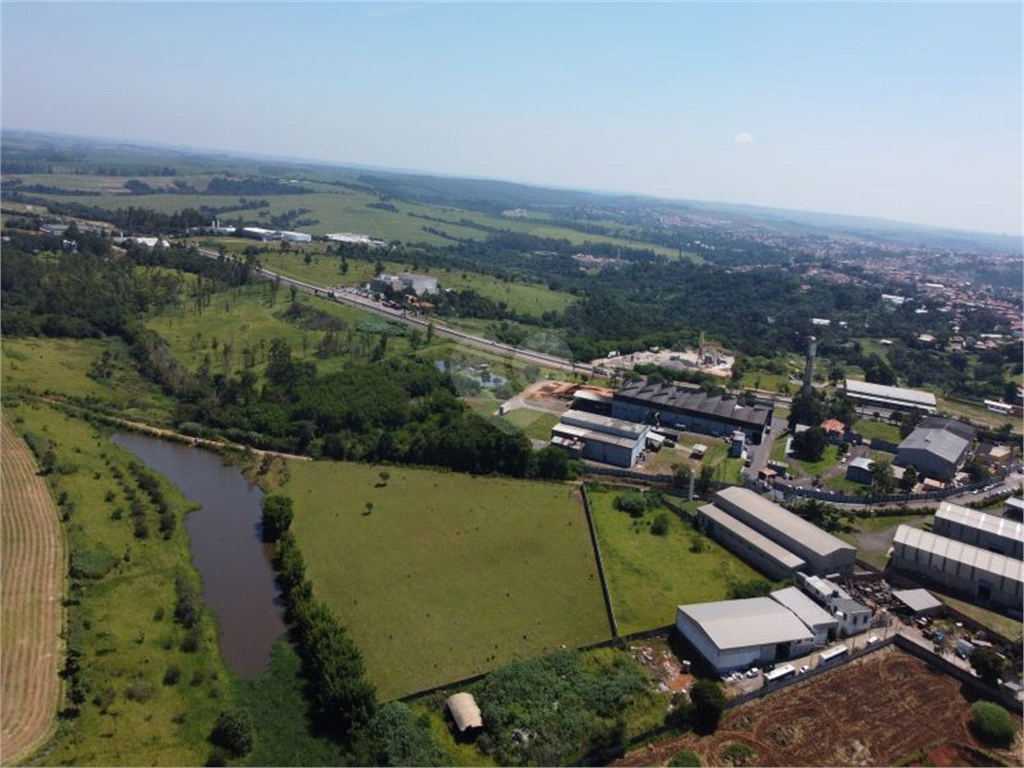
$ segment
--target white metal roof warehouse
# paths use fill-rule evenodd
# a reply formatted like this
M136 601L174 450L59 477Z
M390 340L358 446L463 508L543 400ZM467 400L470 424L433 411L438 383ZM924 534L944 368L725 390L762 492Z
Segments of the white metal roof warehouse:
M1024 562L951 539L905 525L900 525L894 537L891 563L898 569L913 572L984 602L988 602L1020 610L1024 585Z
M698 508L698 518L704 531L713 538L747 562L773 578L784 579L793 577L796 571L803 570L807 564L804 560L716 506L709 504Z
M897 408L911 408L931 413L935 412L938 404L933 393L922 391L883 385L850 379L846 379L845 386L847 395L853 399L888 407Z
M1018 559L1024 557L1024 527L1022 523L943 501L937 510L932 528L933 533L954 539Z
M746 524L805 560L813 573L821 574L853 572L856 554L856 548L828 533L749 489L738 487L727 487L716 493L715 504Z
M687 639L720 673L758 663L789 658L801 654L813 646L814 638L811 632L797 616L784 606L769 597L746 599L678 606L676 626Z

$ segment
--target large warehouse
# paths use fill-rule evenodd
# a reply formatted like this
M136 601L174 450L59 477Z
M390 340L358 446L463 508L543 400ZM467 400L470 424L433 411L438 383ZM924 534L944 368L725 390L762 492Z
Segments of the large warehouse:
M710 395L706 392L676 385L636 382L625 386L614 393L611 416L624 420L667 427L676 427L684 430L714 435L731 435L738 430L743 432L751 443L760 444L766 428L771 423L772 409L758 406L742 406L733 395Z
M916 390L882 385L850 379L846 379L845 388L847 396L857 404L865 406L873 406L902 411L917 411L925 413L934 413L937 408L937 402L935 397L932 393Z
M1024 560L1024 524L943 501L937 510L931 530L934 534L952 539L1010 557Z
M716 493L714 504L738 520L805 561L807 573L820 575L853 573L857 550L852 546L752 491L741 487L727 487Z
M757 664L787 659L805 654L815 647L815 635L791 610L769 597L754 598L678 606L676 624L679 631L720 674Z
M920 575L933 582L969 596L980 602L1020 611L1024 594L1024 562L951 539L901 524L895 534L891 556L891 565L898 570Z
M634 464L645 447L649 426L577 410L569 410L562 415L561 422L552 428L552 444L559 445L586 459L629 469Z
M955 420L932 418L924 420L899 444L894 464L902 467L913 466L919 474L942 480L952 479L970 447L974 436L974 428Z
M775 580L794 578L796 573L806 569L806 561L751 528L725 511L711 504L700 507L697 511L698 523L707 535L720 543L753 567Z

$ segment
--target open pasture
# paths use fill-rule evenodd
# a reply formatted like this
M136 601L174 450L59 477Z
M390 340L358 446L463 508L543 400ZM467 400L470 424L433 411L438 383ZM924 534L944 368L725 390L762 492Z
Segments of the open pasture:
M234 372L248 368L258 375L265 368L270 341L280 337L290 345L294 360L315 362L320 372L335 371L352 362L367 362L380 339L380 331L388 332L386 357L404 354L411 349L404 325L391 324L374 315L328 300L297 293L299 305L324 313L343 324L334 332L342 351L323 358L317 356L317 347L328 332L314 319L290 319L284 314L290 303L290 292L281 286L271 304L272 284L262 281L255 284L216 293L201 311L191 302L148 319L147 326L156 331L167 341L176 359L191 370L199 369L208 356L212 373Z
M118 338L92 339L8 338L0 341L0 378L3 388L12 391L23 389L38 392L51 392L72 397L90 397L119 408L126 418L142 418L162 420L174 405L169 398L140 376L126 344ZM108 364L102 364L106 353Z
M358 232L381 240L450 245L452 238L483 240L495 229L566 240L572 243L597 242L629 248L646 248L669 258L679 258L677 249L617 237L589 234L542 221L526 221L490 215L479 211L391 200L394 210L369 206L380 202L377 194L303 180L301 186L317 190L311 193L279 195L254 193L245 197L268 200L269 207L223 213L220 218L227 221L240 216L269 227L271 217L302 208L310 209L298 219L315 219L319 223L294 227L315 236L340 231ZM130 177L54 176L58 183L52 183L50 175L22 176L26 184L35 183L75 190L100 191L99 195L53 195L30 193L34 197L113 209L133 206L168 213L204 206L222 208L237 206L239 196L161 192L139 196L123 194L123 185ZM160 187L172 178L147 177L141 180ZM208 177L182 178L200 189ZM697 259L694 254L684 253L685 257ZM448 238L427 230L446 233Z
M620 633L628 634L673 624L677 605L726 599L731 585L764 577L712 540L699 534L667 509L648 511L639 521L612 506L616 497L628 491L587 491L601 549L602 558ZM669 528L665 537L651 534L651 522L661 513L669 515Z
M759 766L803 766L898 765L921 749L932 750L941 747L974 757L980 751L988 752L1009 765L1021 765L1018 736L1016 751L997 751L980 743L968 727L971 701L958 680L928 666L925 662L895 648L887 648L794 686L733 709L724 715L716 733L703 738L691 733L635 752L612 764L618 766L664 765L673 754L684 749L694 750L706 766L729 765L723 752L732 743L744 744L755 752L746 765ZM998 761L948 764L999 765Z
M608 639L610 632L584 512L576 489L568 485L471 476L427 470L333 462L290 463L284 491L296 501L293 525L316 596L327 602L357 643L382 701L493 669L505 662ZM378 473L390 472L386 483Z
M388 273L415 271L437 277L441 289L472 290L496 302L504 302L509 309L524 315L539 317L546 312L562 311L577 298L571 294L552 290L541 283L507 282L493 276L474 272L445 269L431 269L411 264L384 260L382 264ZM287 250L281 250L273 246L259 256L264 267L280 274L325 287L365 285L374 277L375 261L348 259L348 272L343 274L340 270L342 262L339 256L327 256L315 253L323 247L314 244L313 248L304 245L301 251L292 246ZM305 263L307 249L314 251L310 264Z

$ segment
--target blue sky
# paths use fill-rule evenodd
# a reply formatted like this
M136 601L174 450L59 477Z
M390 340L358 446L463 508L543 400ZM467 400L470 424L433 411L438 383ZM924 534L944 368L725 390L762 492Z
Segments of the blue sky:
M4 126L336 161L550 185L876 216L951 227L1017 234L1022 233L1022 3L412 3L185 3L4 3L0 6L2 25L2 121Z

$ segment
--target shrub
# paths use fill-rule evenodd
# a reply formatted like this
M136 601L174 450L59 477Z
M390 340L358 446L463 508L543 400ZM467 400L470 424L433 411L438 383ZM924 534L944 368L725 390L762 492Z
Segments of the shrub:
M203 647L203 637L201 625L197 624L189 628L186 633L185 637L182 642L181 648L184 653L195 653Z
M729 599L744 599L765 596L771 592L772 588L772 583L762 578L756 578L749 581L736 583L732 584L729 589Z
M286 496L277 494L267 496L263 499L262 508L262 536L264 542L272 543L278 541L288 529L293 517L293 504L292 499Z
M669 517L667 513L660 513L655 519L651 528L651 534L658 536L666 536L669 529Z
M701 768L702 764L699 756L695 753L689 750L685 750L675 754L670 760L668 764L669 768Z
M726 704L724 693L720 685L716 682L708 680L697 680L690 689L690 695L693 705L692 720L695 730L702 733L711 733L715 731Z
M127 686L124 691L124 697L129 700L139 702L145 702L152 698L156 695L156 689L154 685L144 680L136 680Z
M1012 717L1005 709L998 705L987 701L977 701L972 707L971 727L981 740L996 746L1009 747L1012 743L1017 730L1016 723Z
M642 494L633 492L627 494L623 494L616 497L613 503L615 509L626 512L633 518L639 518L643 516L647 509L647 504Z
M253 746L252 722L247 711L240 709L222 711L211 732L210 739L213 744L224 749L233 757L238 758L248 753Z
M992 685L996 685L1002 673L1004 665L1004 661L1002 657L990 648L978 647L973 650L970 656L970 664L977 672L983 681Z
M723 749L722 754L727 761L734 766L744 766L748 764L754 756L754 750L746 744L736 742L732 742Z
M171 686L176 685L180 678L181 672L177 665L171 665L164 674L163 683L166 686Z
M428 722L423 722L402 702L389 702L378 710L364 732L364 757L367 765L388 766L434 766L442 764L442 756L436 745Z
M100 579L112 570L117 565L119 558L104 549L94 550L74 550L71 554L69 571L72 578L94 579Z

